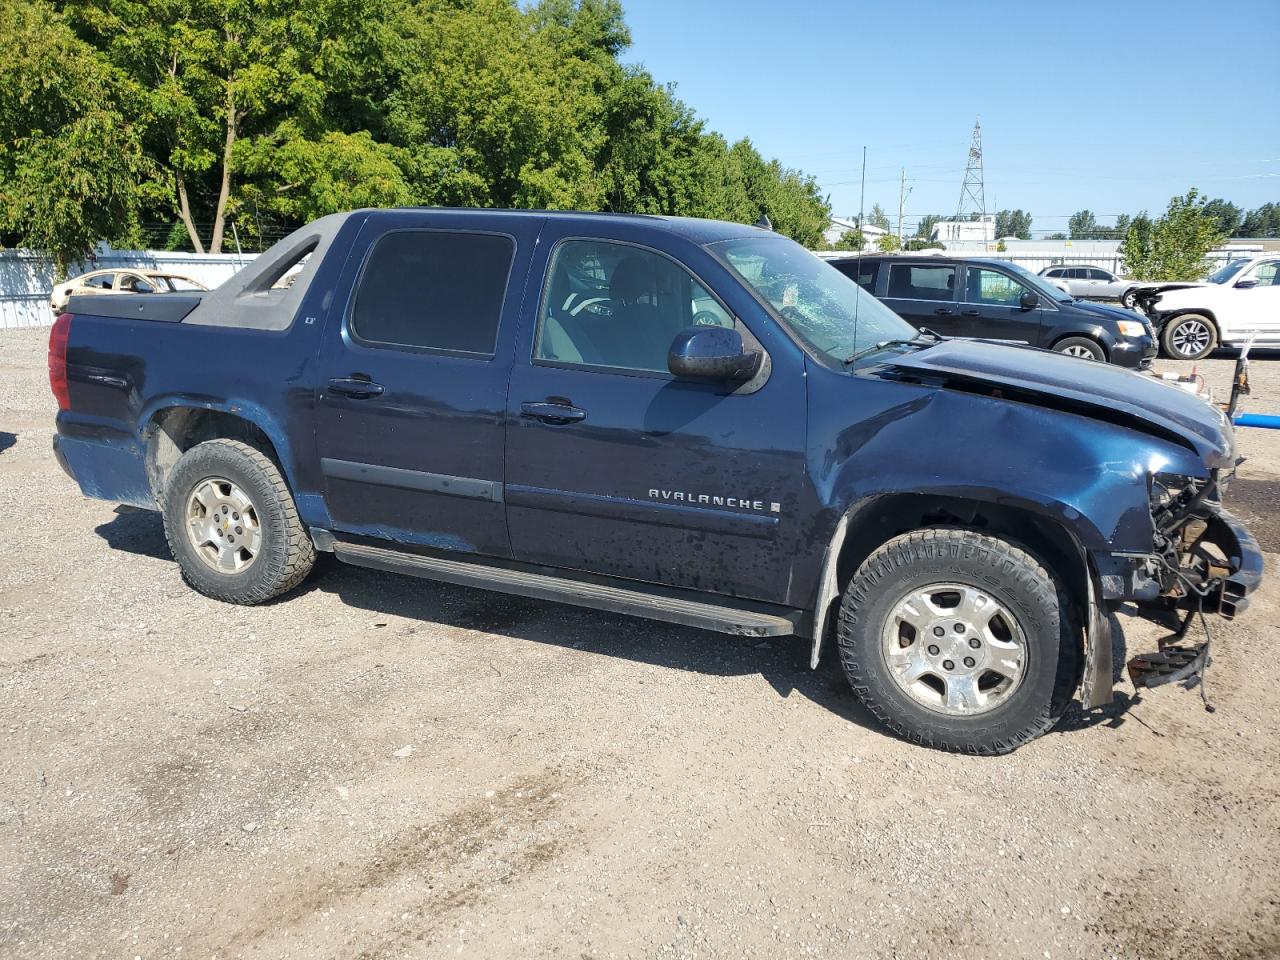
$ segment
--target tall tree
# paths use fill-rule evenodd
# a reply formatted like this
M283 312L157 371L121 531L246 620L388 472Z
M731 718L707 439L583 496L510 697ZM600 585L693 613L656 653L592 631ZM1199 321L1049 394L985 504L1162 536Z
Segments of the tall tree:
M1271 238L1280 237L1280 203L1267 203L1246 214L1236 235L1241 237L1264 238Z
M127 119L126 92L92 48L75 37L60 15L43 0L0 0L0 89L7 91L0 99L0 235L52 253L62 273L68 263L88 254L97 240L127 240L136 230L148 165L136 126Z
M1234 235L1241 225L1244 215L1244 211L1233 203L1220 198L1208 200L1204 207L1204 212L1215 219L1221 232L1228 237Z
M1164 281L1196 279L1206 271L1206 254L1227 239L1217 216L1207 211L1207 203L1193 188L1185 195L1172 198L1164 215L1152 221L1143 213L1135 217L1122 244L1121 251L1127 273L1136 279Z
M996 222L995 233L998 238L1011 236L1021 239L1030 239L1032 218L1030 214L1020 209L999 211L996 216Z
M890 222L888 216L879 203L876 203L868 216L867 221L869 225L877 227L886 231L890 229Z
M1069 219L1068 228L1071 239L1092 239L1097 235L1098 227L1094 214L1089 209L1083 209L1072 215Z
M938 222L945 219L944 215L928 214L921 217L916 226L915 237L926 240L931 239L934 227Z

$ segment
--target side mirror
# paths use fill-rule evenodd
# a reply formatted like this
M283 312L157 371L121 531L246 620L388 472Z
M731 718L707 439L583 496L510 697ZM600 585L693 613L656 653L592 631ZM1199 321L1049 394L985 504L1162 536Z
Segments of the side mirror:
M684 379L711 380L742 382L749 380L759 371L763 358L759 351L745 351L742 337L736 330L717 326L696 326L684 330L676 335L669 350L668 369L674 376Z
M1038 306L1040 301L1037 293L1026 289L1021 295L1019 303L1022 310L1030 310L1034 309Z
M1257 278L1245 278L1237 281L1234 285L1236 288L1245 289L1256 287L1258 283Z

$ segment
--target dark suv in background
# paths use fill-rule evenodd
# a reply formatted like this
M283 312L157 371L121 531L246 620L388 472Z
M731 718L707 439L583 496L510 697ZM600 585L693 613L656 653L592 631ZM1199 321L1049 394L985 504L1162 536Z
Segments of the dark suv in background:
M996 260L925 255L879 255L843 258L829 262L911 324L943 335L1022 342L1082 358L1103 361L1130 368L1146 368L1157 353L1157 343L1150 323L1133 312L1076 299L1040 277L1012 263Z

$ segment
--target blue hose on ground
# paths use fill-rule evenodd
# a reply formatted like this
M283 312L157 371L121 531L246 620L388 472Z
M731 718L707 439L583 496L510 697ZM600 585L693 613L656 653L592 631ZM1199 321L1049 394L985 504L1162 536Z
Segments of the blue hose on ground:
M1233 423L1237 426L1254 427L1272 429L1280 429L1280 415L1272 415L1245 413L1234 416Z

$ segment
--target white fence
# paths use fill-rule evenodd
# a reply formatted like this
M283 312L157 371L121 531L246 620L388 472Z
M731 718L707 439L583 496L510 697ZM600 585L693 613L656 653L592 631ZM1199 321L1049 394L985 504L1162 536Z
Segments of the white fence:
M0 329L50 325L54 319L47 302L56 277L56 267L52 257L25 249L0 250ZM99 269L143 269L174 273L192 278L211 288L222 283L254 256L232 254L196 254L160 251L117 250L105 248L90 260L70 267L68 277Z

